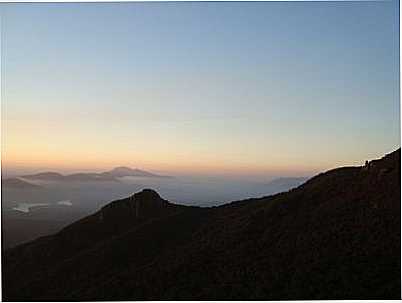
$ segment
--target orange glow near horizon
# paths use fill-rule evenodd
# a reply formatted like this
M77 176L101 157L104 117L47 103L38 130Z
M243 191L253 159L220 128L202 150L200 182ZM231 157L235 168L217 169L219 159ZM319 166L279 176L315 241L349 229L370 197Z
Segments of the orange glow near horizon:
M162 129L152 129L139 131L133 126L134 131L121 130L119 137L111 136L109 128L100 125L98 131L93 130L95 126L79 129L76 125L66 124L49 124L45 121L15 119L2 124L2 166L7 170L19 169L40 170L52 170L62 172L93 171L103 171L118 166L126 166L163 174L178 175L183 174L237 176L309 176L340 166L361 165L367 159L373 159L383 156L383 153L372 152L364 157L362 150L336 150L332 148L333 144L328 137L318 137L313 139L322 145L320 150L315 149L315 145L303 145L302 141L288 141L282 136L275 134L258 134L259 138L251 138L245 133L228 134L224 136L215 132L208 133L200 128L197 138L185 128L176 133Z
M110 151L106 152L90 150L70 150L62 152L53 150L47 145L48 148L39 149L39 144L36 146L26 147L3 148L2 155L2 166L7 169L20 168L26 168L32 170L39 170L48 169L62 172L83 171L102 171L110 169L117 166L125 166L147 170L158 173L179 174L203 174L237 176L274 174L279 175L307 175L319 171L323 168L293 163L286 159L273 159L272 163L266 160L263 163L261 159L249 159L249 161L244 161L239 157L222 157L222 155L215 155L205 153L196 155L182 152L174 152L164 153L163 150L159 152L148 152L121 151L113 153Z
M191 174L238 176L262 175L291 176L310 175L340 166L361 165L367 160L379 158L400 147L399 65L394 28L390 22L399 23L392 3L384 4L381 22L373 23L371 8L364 6L362 13L331 7L323 8L317 16L304 15L308 10L301 9L288 13L279 7L264 8L251 3L234 6L229 10L220 5L207 5L203 8L169 5L169 9L131 5L124 7L124 14L119 5L85 7L80 5L75 9L66 9L61 6L9 5L3 21L2 69L1 118L2 166L7 169L53 170L61 172L76 171L102 171L118 166L128 166L168 175ZM64 21L74 18L74 26L66 26ZM278 29L278 20L287 25Z
M11 170L15 169L44 170L50 170L64 172L92 171L96 172L103 171L119 166L126 166L146 170L151 172L175 175L186 174L198 175L251 176L309 176L338 166L349 165L361 165L359 160L352 163L326 162L318 161L314 163L283 156L273 155L272 160L256 158L245 161L239 157L224 157L205 153L194 156L186 153L142 152L106 152L70 150L62 153L53 151L49 149L20 148L16 149L2 152L2 167Z
M117 162L113 160L108 161L107 159L96 161L92 159L84 157L77 161L71 161L71 158L61 159L50 158L36 159L30 162L26 161L21 161L17 159L9 159L5 157L2 161L2 166L7 169L20 168L26 168L32 170L41 170L45 169L63 172L93 171L95 172L108 170L118 166L125 166L149 171L159 173L205 175L203 174L236 176L258 175L281 175L292 176L307 175L320 170L314 167L287 167L279 166L264 167L256 165L252 166L229 165L229 163L215 162L202 163L202 162L185 163L179 164L179 161L171 163L165 162L159 162L155 160L135 161L126 161Z

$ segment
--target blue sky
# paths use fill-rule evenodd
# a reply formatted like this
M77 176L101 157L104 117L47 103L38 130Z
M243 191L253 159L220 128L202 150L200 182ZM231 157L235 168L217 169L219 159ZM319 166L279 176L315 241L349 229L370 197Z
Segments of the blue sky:
M400 146L399 115L399 7L397 1L376 1L372 2L319 2L211 3L125 3L1 4L2 54L2 140L3 164L7 167L46 167L66 169L110 167L116 165L127 165L172 172L227 172L231 174L250 174L271 172L299 174L323 170L337 166L361 164L363 160L378 157Z

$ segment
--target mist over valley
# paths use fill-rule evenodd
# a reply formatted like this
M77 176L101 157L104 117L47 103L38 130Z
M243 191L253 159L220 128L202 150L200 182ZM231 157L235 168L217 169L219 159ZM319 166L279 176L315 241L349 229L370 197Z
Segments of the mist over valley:
M288 190L305 182L308 177L270 177L257 179L216 176L163 176L143 170L118 167L110 171L102 173L86 173L62 174L55 172L42 172L2 179L2 203L4 232L4 249L56 231L68 224L97 210L111 201L128 196L145 188L153 188L170 201L188 206L215 206L236 200L269 195ZM107 176L108 178L98 178L94 176Z

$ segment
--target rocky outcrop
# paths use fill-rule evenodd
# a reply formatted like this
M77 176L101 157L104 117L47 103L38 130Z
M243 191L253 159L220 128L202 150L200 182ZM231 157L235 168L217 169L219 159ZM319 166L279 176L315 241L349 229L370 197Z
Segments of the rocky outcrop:
M401 229L400 149L375 162L367 171L359 167L343 167L317 175L295 189L271 196L234 202L223 206L208 208L195 208L176 205L164 200L154 190L145 190L128 198L112 202L100 211L69 226L58 233L6 251L3 257L3 299L14 301L40 301L61 300L65 301L160 300L258 300L399 299L401 292Z
M145 219L161 215L164 211L168 211L174 207L174 204L162 199L156 191L149 189L145 189L125 199L114 201L103 207L100 211L100 216L103 222L109 222Z
M366 171L373 170L386 172L391 170L395 167L395 163L401 160L401 149L399 149L391 153L385 155L383 158L370 161L366 161L364 167L363 165L363 170Z

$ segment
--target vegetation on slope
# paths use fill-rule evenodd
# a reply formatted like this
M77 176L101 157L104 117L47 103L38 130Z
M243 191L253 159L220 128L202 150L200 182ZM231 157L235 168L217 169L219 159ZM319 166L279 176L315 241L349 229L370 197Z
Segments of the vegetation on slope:
M253 299L273 300L294 299L398 299L400 295L400 149L363 167L340 168L318 175L296 189L272 196L235 202L220 207L202 208L180 206L161 199L155 191L147 190L126 199L113 202L98 212L71 225L58 233L9 250L3 256L3 295L6 300L186 300Z

